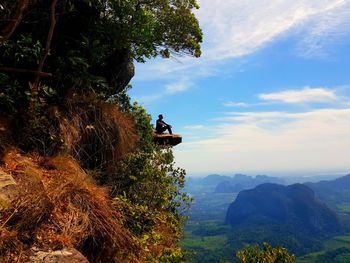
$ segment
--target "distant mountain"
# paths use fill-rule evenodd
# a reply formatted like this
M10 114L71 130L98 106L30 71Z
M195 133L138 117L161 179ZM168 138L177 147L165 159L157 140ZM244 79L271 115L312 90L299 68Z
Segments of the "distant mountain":
M186 182L185 191L191 194L195 194L212 192L219 193L237 193L244 189L249 189L253 188L258 185L264 183L275 183L284 184L285 182L283 179L264 175L250 176L242 174L236 174L233 176L228 176L216 174L212 174L202 178L189 178Z
M216 174L212 174L200 179L198 180L200 180L202 184L206 184L215 185L225 180L227 180L231 178L232 177L221 175Z
M304 183L309 187L315 192L316 196L328 205L336 209L345 210L342 212L346 212L350 213L350 174L333 180L326 181L322 181L315 183Z
M231 177L216 174L212 174L207 176L203 178L195 178L191 177L186 180L185 188L184 191L190 194L195 194L210 193L214 192L216 186L221 182L227 180Z
M214 192L217 193L237 193L246 188L245 187L245 186L239 183L235 184L232 184L230 181L226 180L228 181L223 181L218 184L217 185Z
M283 184L284 180L280 178L276 177L272 177L264 175L258 175L254 177L249 176L241 174L237 174L233 177L229 177L225 178L225 180L218 183L215 189L216 194L217 193L237 193L241 191L241 190L254 188L256 186L260 184L267 183L272 183Z
M289 232L301 233L318 236L328 236L342 232L343 228L336 214L318 199L315 196L314 192L307 185L297 184L286 186L268 183L262 184L251 190L244 190L239 193L235 201L229 206L226 217L226 222L237 227L242 224L247 225L258 225L263 223L270 225L284 225Z

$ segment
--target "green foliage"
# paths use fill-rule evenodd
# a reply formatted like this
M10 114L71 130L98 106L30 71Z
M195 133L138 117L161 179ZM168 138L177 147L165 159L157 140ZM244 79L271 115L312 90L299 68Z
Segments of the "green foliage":
M179 1L165 0L132 0L128 1L114 0L101 1L97 0L66 0L58 2L56 9L57 23L54 29L54 34L50 49L49 55L45 62L44 69L54 74L54 78L42 81L57 90L60 94L64 94L71 88L81 89L92 88L98 93L102 94L108 89L105 79L111 77L107 71L113 71L114 63L125 63L124 55L143 62L148 58L159 56L168 57L172 54L180 55L185 54L197 57L201 54L200 45L202 38L202 33L197 20L192 11L198 7L196 0L183 0ZM11 38L0 43L0 52L3 56L0 60L0 65L8 67L21 67L28 70L36 70L39 63L43 56L42 48L46 43L50 19L49 9L46 2L39 2L29 6L28 15L23 17ZM16 3L12 0L5 0L0 7L0 14L8 17L13 16L10 10L15 10ZM8 19L0 22L0 30L6 27ZM27 86L27 81L22 85Z
M140 140L135 151L129 154L118 163L115 170L109 180L111 195L115 197L115 202L126 216L125 225L135 236L145 249L151 251L148 257L150 262L184 262L184 253L177 247L182 233L181 228L184 218L181 213L181 209L186 208L189 204L191 198L181 191L184 185L185 179L185 171L175 166L174 159L171 148L161 148L157 145L153 143L153 131L151 123L151 117L145 110L145 109L136 103L131 104L129 96L124 92L109 99L109 101L117 104L123 112L127 113L134 119L135 127L139 134ZM151 246L164 243L166 238L169 243L159 256L153 255Z
M155 1L142 1L136 0L126 1L114 0L106 1L104 5L99 5L99 10L107 28L110 33L108 37L113 39L117 47L121 45L128 48L130 44L131 46L134 58L139 61L144 61L144 58L154 57L158 55L165 57L169 57L171 52L179 53L183 52L195 56L200 56L200 49L199 42L201 42L202 34L199 28L198 22L192 12L192 8L199 8L195 0L191 0L171 1L167 0ZM93 0L89 2L95 4Z
M39 62L43 48L38 40L34 40L30 33L26 35L20 35L17 40L12 40L12 39L0 42L0 52L2 55L0 61L0 66L7 66L23 68L28 68L35 67ZM28 82L24 81L13 74L0 73L0 85L1 89L0 94L0 110L12 113L16 112L19 108L28 106L30 98L30 86Z
M10 63L14 66L23 65L23 64L28 65L28 64L37 65L39 62L43 49L41 44L38 40L34 40L30 33L25 35L20 35L18 39L14 40L10 39L2 42L0 42L0 48L3 52L2 59L1 63Z
M0 110L12 114L33 113L33 116L26 115L28 119L36 119L38 110L44 114L49 111L51 107L58 107L63 111L68 98L76 94L94 93L100 98L104 100L118 92L125 87L134 73L132 66L133 60L144 62L147 58L159 56L168 57L172 54L183 55L200 56L200 44L202 40L202 32L192 10L199 8L195 0L182 0L178 1L168 0L131 0L127 1L117 0L65 0L59 1L55 7L56 21L51 42L47 42L48 34L51 24L49 3L45 1L34 1L23 7L24 13L12 35L7 39L0 40L0 67L10 69L10 71L0 71ZM0 4L0 15L5 18L0 23L0 31L10 25L16 17L16 6L24 4L20 1L6 0ZM44 60L43 73L50 73L52 77L40 77L38 81L37 70ZM48 87L53 91L49 95L41 90L35 91L39 86ZM142 109L134 105L133 115L138 116L138 110L142 115ZM39 101L40 109L33 109L33 100ZM46 127L48 122L44 121L39 126ZM49 147L46 140L42 148ZM152 141L147 138L143 142ZM150 136L149 132L143 135ZM49 46L49 50L43 49ZM33 123L39 123L38 119ZM144 147L150 149L149 145Z
M274 248L272 246L265 242L262 249L257 245L251 245L236 253L237 258L243 263L291 263L295 262L295 257L288 254L288 250L285 248L279 246Z
M21 91L21 87L16 79L12 78L5 74L1 73L0 74L0 87L2 88L0 91L0 107L3 111L10 112L14 112L18 109L21 104L22 101L26 101L27 99L26 94L22 92Z
M181 206L183 201L188 201L187 195L183 195L180 190L184 186L185 176L185 171L175 166L172 150L169 148L161 148L153 143L152 128L150 123L151 119L150 115L146 113L145 109L136 103L132 104L126 105L129 100L127 99L125 104L120 106L125 110L128 109L129 113L134 119L135 123L135 127L139 134L140 138L137 150L125 157L119 164L112 178L111 185L119 186L112 191L117 194L124 194L135 203L146 205L151 208L160 208L177 213L177 208ZM126 94L122 94L125 99Z
M137 103L131 104L130 99L125 93L115 94L118 87L112 83L121 75L127 75L121 82L124 88L134 72L126 72L134 60L143 62L148 58L160 56L183 55L200 56L200 44L203 36L192 10L198 8L196 0L105 0L64 0L57 2L55 8L56 22L52 42L47 44L48 34L51 25L49 1L30 1L21 20L17 20L18 26L8 40L2 39L0 46L0 66L2 70L0 74L0 111L13 115L11 126L16 132L17 145L24 151L38 151L46 155L57 154L63 143L60 137L60 118L80 113L72 111L72 98L80 98L94 94L100 99L114 101L122 111L133 118L140 138L137 147L114 167L96 172L110 188L110 193L115 200L115 204L126 217L124 223L144 249L144 260L151 262L182 262L185 254L177 247L181 234L181 225L184 219L182 212L188 205L191 199L182 190L185 178L185 171L175 165L171 149L158 147L153 142L151 116ZM0 31L8 25L20 1L6 0L0 4L0 15L6 19L0 22ZM37 72L39 64L45 59L41 73ZM37 77L43 72L49 78ZM42 49L49 46L49 50Z

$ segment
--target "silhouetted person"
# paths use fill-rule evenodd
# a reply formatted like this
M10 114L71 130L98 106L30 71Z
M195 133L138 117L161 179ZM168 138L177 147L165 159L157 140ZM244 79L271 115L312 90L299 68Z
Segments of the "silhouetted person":
M156 122L156 133L160 134L167 130L169 131L169 134L172 134L172 129L171 131L172 126L168 124L163 121L163 116L160 114L158 117L157 121Z

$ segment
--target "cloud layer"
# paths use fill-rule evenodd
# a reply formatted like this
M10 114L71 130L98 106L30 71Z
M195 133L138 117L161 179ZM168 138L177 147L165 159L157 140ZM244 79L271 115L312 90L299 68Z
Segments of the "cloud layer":
M203 54L200 60L188 57L183 57L168 60L158 59L147 62L146 65L138 64L138 73L135 79L142 80L167 79L172 80L178 76L192 79L222 74L222 70L216 70L217 66L231 59L250 55L268 44L290 34L299 34L297 46L300 54L304 56L318 56L325 53L324 47L330 42L335 42L350 31L350 2L346 0L297 0L293 1L287 0L272 1L268 0L249 0L245 1L229 0L199 0L200 8L196 13L204 33Z
M320 171L327 169L350 169L348 158L350 154L350 108L336 109L331 108L298 113L282 112L229 112L226 117L221 118L219 123L210 127L213 132L210 139L201 140L185 143L176 152L176 161L190 172L251 172L286 171L287 167L292 170L297 171L309 170Z
M289 169L302 171L309 170L320 171L328 169L350 169L348 158L350 154L350 110L349 105L350 98L343 96L339 96L339 92L348 91L348 85L332 88L317 87L319 88L306 87L298 89L279 91L272 93L258 94L257 97L261 100L253 104L229 102L225 106L240 108L244 107L245 111L232 111L226 112L219 118L211 121L212 125L207 126L199 125L184 128L191 141L183 144L180 151L177 151L177 161L192 172L203 172L207 171L214 172L269 172ZM283 107L284 110L274 111L258 111L250 107L263 106L267 103L277 103L286 105L293 104L308 104L312 110L305 111L305 107L299 107L302 111L288 111L288 107ZM312 109L312 104L324 102L322 109ZM202 134L202 139L194 137L198 133Z
M333 90L322 88L314 88L306 87L301 90L290 90L272 93L260 94L257 96L261 99L266 101L270 101L286 103L299 103L322 102L327 102L334 101L338 99Z
M350 19L347 15L349 10L349 2L345 0L317 0L313 1L305 0L281 0L277 1L265 0L249 0L245 1L229 0L200 0L201 9L197 13L205 34L204 57L212 60L223 59L247 55L252 53L266 44L279 37L284 33L294 29L304 28L308 31L307 39L304 43L309 44L325 36L330 32L349 30L346 28L339 29L341 25L348 24Z

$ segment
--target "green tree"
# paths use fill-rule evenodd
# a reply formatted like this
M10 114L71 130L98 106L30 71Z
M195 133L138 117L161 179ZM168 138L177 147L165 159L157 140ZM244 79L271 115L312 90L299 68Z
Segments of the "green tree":
M136 237L143 245L149 253L147 257L150 262L185 262L185 256L182 250L178 248L178 243L182 235L182 224L185 219L182 213L188 206L191 200L189 196L181 191L185 182L185 170L180 168L176 167L173 156L172 149L168 147L161 147L153 143L153 131L151 123L151 116L146 112L144 108L136 103L131 103L129 97L123 92L109 99L109 102L114 103L119 106L120 110L132 116L135 122L135 127L139 134L140 140L135 151L129 154L118 163L116 165L115 170L109 178L108 185L110 186L111 194L126 216L126 220L125 225ZM159 253L155 248L167 244L167 248Z
M254 245L248 246L241 250L236 253L236 257L243 263L295 263L295 257L289 254L287 249L279 246L274 248L270 245L264 241L262 250L258 245Z
M0 53L4 55L0 60L0 67L4 74L23 80L21 84L21 91L29 90L28 80L33 81L32 89L40 90L39 80L57 91L62 97L69 89L85 90L92 89L101 95L109 96L122 90L134 74L132 63L133 59L143 62L148 58L159 56L168 57L172 54L185 54L197 57L201 55L200 46L202 39L202 33L197 20L192 11L198 7L196 0L182 0L178 1L168 0L65 0L61 1L53 0L50 5L47 1L40 1L4 0L0 7L1 15L5 18L0 21ZM19 41L25 40L25 50Z
M43 139L37 142L20 138L24 150L36 148L49 149L49 145L60 147L60 139L58 133L56 108L64 112L70 99L92 93L104 100L122 91L134 75L133 60L143 62L152 57L178 55L200 56L200 44L202 40L202 32L192 10L199 8L195 0L82 0L43 1L4 0L0 6L0 46L0 110L12 114L18 123L17 134L33 134L32 138L41 135ZM45 131L44 127L50 127L50 132Z
M117 211L125 215L124 225L132 232L143 250L140 256L145 262L183 262L183 252L177 247L181 235L182 209L191 199L181 191L184 184L185 171L175 166L173 154L170 148L161 148L153 143L151 119L144 109L137 104L131 104L128 96L122 92L134 74L133 61L144 62L149 58L160 56L166 58L175 55L187 55L199 57L202 32L192 10L199 8L195 0L53 0L47 1L5 0L0 3L0 105L0 113L6 115L11 123L15 144L25 151L36 151L48 155L64 152L61 132L60 119L71 120L73 116L80 118L74 132L84 134L87 126L93 126L95 120L108 119L101 105L107 106L105 101L116 103L125 114L132 117L140 139L136 148L121 160L112 160L109 166L87 165L86 167L99 183L108 186ZM114 134L106 134L113 129L104 129L106 138L112 138ZM90 137L101 143L96 132ZM95 140L88 141L84 145L94 145ZM82 114L86 123L81 127Z

